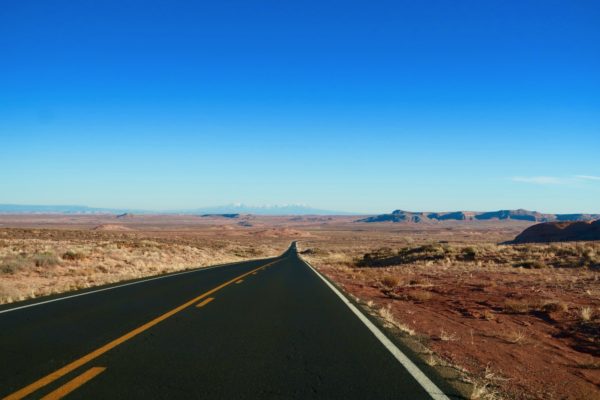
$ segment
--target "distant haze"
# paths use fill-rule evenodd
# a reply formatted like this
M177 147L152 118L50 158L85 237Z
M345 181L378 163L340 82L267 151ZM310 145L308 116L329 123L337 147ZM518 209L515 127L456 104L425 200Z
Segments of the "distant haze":
M105 208L74 205L28 205L0 204L0 214L132 214L173 214L192 215L225 214L283 215L370 215L363 213L353 213L341 211L317 209L304 205L275 205L253 206L241 204L236 204L188 209L160 210L120 208ZM521 209L511 210L481 211L477 212L469 211L437 212L412 212L400 210L395 210L390 213L384 213L357 220L357 222L373 223L378 222L411 222L416 223L432 221L439 221L518 220L536 222L559 221L587 221L599 219L600 214L579 213L563 214L544 213Z
M352 215L353 213L339 211L318 209L302 205L279 205L249 206L241 204L235 204L211 207L201 207L193 209L169 210L153 210L121 208L102 208L72 205L26 205L0 204L0 213L10 214L27 213L78 214L120 214L124 213L143 214L225 214L230 213L264 215Z

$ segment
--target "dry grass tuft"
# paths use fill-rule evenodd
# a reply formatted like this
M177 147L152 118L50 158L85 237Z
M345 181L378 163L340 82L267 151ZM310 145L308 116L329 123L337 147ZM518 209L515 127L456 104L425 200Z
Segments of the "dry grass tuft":
M517 330L510 332L510 334L509 335L505 337L505 339L508 343L515 344L522 344L526 343L528 337L525 331L523 330Z
M563 301L557 300L547 300L541 305L541 310L545 312L564 312L568 311L569 307L567 303Z
M33 263L38 267L46 267L55 266L60 264L60 260L54 253L50 252L42 252L44 253L35 254L32 258Z
M378 311L379 315L383 320L388 327L396 327L401 331L411 336L415 335L415 331L408 326L396 320L391 310L391 305L387 304L389 305L385 307L381 307Z
M439 337L441 341L457 341L459 340L457 334L452 332L448 332L443 329L442 328Z
M391 289L397 287L400 281L398 277L390 275L387 275L382 278L381 282L384 287Z
M600 370L600 360L592 360L588 362L582 362L577 364L576 367L579 368L583 369Z
M60 257L64 260L73 261L80 261L86 259L86 255L82 253L76 251L69 250L65 253Z
M507 299L504 303L504 308L505 312L515 314L523 314L529 312L530 308L530 302L524 299Z
M522 261L514 263L514 267L520 268L535 269L543 269L548 267L544 262L537 260L529 260L525 261Z
M432 293L427 291L421 290L412 290L407 293L407 297L411 300L419 302L424 302L432 299L433 295Z
M11 255L4 258L0 263L0 273L5 274L14 274L30 266L31 264L29 260L24 255L20 254L18 255Z
M483 311L483 318L488 321L491 321L495 319L495 314L490 310L487 309Z
M594 310L590 307L587 306L583 307L579 310L579 316L582 322L588 322L592 320L594 314Z
M489 364L485 369L484 376L474 381L469 399L472 400L501 400L503 397L497 389L497 384L508 379L503 378L491 371Z

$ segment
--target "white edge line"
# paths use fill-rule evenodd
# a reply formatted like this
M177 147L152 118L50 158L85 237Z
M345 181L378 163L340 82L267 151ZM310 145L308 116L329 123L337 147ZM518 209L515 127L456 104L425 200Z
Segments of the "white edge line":
M450 400L441 389L440 389L392 342L386 337L380 329L376 326L353 304L333 285L325 278L308 262L301 257L299 257L305 264L309 266L312 270L348 307L386 348L404 367L410 374L424 389L434 400Z
M30 304L2 310L0 310L0 314L50 303L87 295L96 293L139 284L161 279L164 279L180 275L204 271L217 268L235 265L253 261L268 260L269 258L265 259L252 259L211 266L202 267L198 267L190 270L173 273L166 275L153 277L132 282L122 284L100 289L92 290L87 292L65 296L53 299Z

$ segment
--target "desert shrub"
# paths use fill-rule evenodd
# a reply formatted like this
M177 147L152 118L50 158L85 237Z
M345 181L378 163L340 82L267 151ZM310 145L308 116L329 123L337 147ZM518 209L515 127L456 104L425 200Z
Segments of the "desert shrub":
M451 250L448 246L445 247L438 244L430 244L416 247L405 247L395 253L390 248L382 248L373 252L365 254L362 259L357 262L357 266L364 267L386 267L392 265L408 264L420 261L432 261L444 259Z
M0 282L0 303L2 303L8 301L12 301L19 298L21 294L21 292L13 285L8 284L6 283Z
M520 314L529 312L529 302L523 299L507 299L504 304L504 311L508 313L516 314Z
M424 290L412 290L414 291L410 291L407 295L410 300L422 302L429 300L433 297L432 293Z
M554 252L557 257L575 257L579 256L577 249L573 247L569 247L565 246L557 249Z
M568 304L562 301L550 300L548 300L543 303L541 307L541 310L545 312L564 312L568 311Z
M593 268L597 266L597 264L600 264L600 258L597 254L594 249L588 248L590 249L585 249L582 253L580 261L580 265L585 267L589 267Z
M369 253L365 253L362 258L362 259L357 262L357 265L362 266L366 266L370 267L377 266L383 266L390 265L385 262L395 256L391 249L386 247L387 248L381 248Z
M60 264L60 261L58 257L52 253L48 252L44 252L46 253L41 253L37 254L32 257L32 261L34 262L37 267L43 267L52 266Z
M495 317L494 313L490 310L487 309L483 311L483 318L486 320L490 321L495 319Z
M478 250L473 247L469 246L462 249L460 258L465 261L475 261L477 257L477 251Z
M410 280L409 281L409 285L412 286L432 286L431 282L426 278L420 277L416 277Z
M537 244L525 245L463 245L444 243L433 243L419 246L413 245L396 250L386 247L371 251L353 260L354 265L360 267L386 267L420 263L431 264L437 261L442 261L446 264L456 262L476 262L480 265L504 265L530 269L557 268L577 268L586 267L591 269L600 268L600 246L593 244L579 244L541 245Z
M28 267L30 263L24 255L19 255L17 256L13 256L5 258L0 264L0 273L9 274L13 274L24 268Z
M107 273L111 270L109 268L103 265L100 265L96 267L96 269L97 271L103 273Z
M523 245L519 246L519 249L522 253L527 254L532 254L536 252L537 248L535 245L531 245L527 244L525 245Z
M513 264L514 267L520 267L530 269L542 269L547 268L547 265L543 262L539 260L528 260L519 262Z
M75 261L79 261L85 259L86 257L84 254L70 250L66 252L60 257L64 260Z
M381 282L382 282L383 285L388 288L393 288L399 285L399 280L398 278L394 276L389 275L384 277L383 277Z

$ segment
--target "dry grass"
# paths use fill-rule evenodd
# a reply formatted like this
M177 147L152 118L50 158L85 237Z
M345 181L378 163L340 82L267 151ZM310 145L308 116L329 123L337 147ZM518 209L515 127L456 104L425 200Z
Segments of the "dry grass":
M398 277L393 276L389 275L384 277L383 278L381 282L386 288L392 289L399 285L399 281Z
M594 310L590 307L586 306L580 309L579 312L580 319L585 322L587 322L591 321L594 314Z
M569 308L568 304L564 301L556 300L544 300L540 308L541 310L542 311L550 313L551 312L567 312Z
M442 329L440 333L439 338L442 341L455 341L459 340L457 334L453 332L449 332L443 329Z
M522 299L509 299L504 302L504 308L505 312L509 313L518 314L524 314L530 311L530 305L528 300Z
M384 323L390 327L394 327L407 334L411 336L415 335L415 331L409 327L409 326L398 321L394 316L390 306L386 307L382 307L378 310L379 316L384 322Z
M397 250L390 247L381 247L365 253L357 258L356 265L360 267L382 268L392 266L418 264L432 265L436 263L445 264L449 263L474 264L481 266L511 266L517 268L533 269L558 268L593 268L600 263L600 244L594 243L558 243L550 245L533 244L519 245L501 245L489 243L484 243L473 245L438 243L433 242L421 245L404 246Z
M407 295L408 299L419 302L424 302L432 299L433 297L432 293L427 291L421 290L412 290L408 292L407 291Z
M191 268L255 258L274 256L280 254L290 242L287 240L249 240L245 241L208 239L203 237L170 235L171 237L146 235L88 231L24 230L0 229L0 304L56 293L84 288L152 275L162 274Z
M596 370L600 370L600 360L590 360L592 361L587 361L578 363L577 366L578 368L585 369Z
M515 344L524 344L527 340L528 336L524 330L517 330L510 332L510 333L505 339L508 343Z
M496 318L494 313L490 310L489 309L485 309L482 314L483 318L488 321L491 321L495 319Z
M492 371L489 365L487 365L484 372L480 378L474 380L471 392L469 396L469 400L501 400L505 397L498 391L498 384L507 380Z

